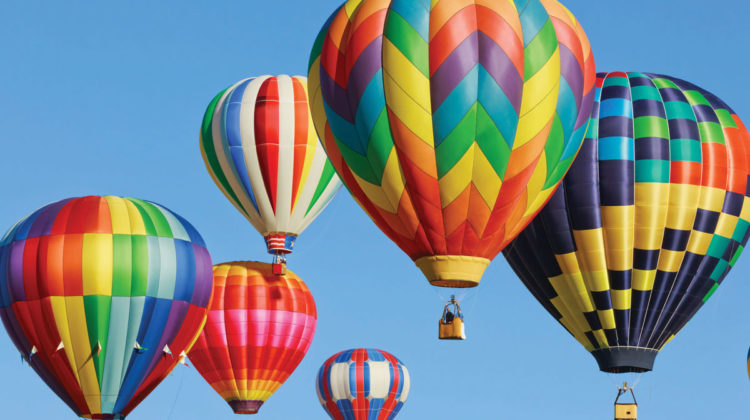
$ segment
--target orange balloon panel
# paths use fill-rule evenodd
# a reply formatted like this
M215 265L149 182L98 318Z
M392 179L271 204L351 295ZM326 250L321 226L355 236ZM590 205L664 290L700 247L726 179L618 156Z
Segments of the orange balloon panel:
M260 407L284 382L298 366L310 346L316 326L316 307L310 291L299 277L290 271L281 276L272 274L272 265L258 262L232 262L214 266L214 292L206 326L189 354L190 359L203 377L229 404L237 414L256 414Z

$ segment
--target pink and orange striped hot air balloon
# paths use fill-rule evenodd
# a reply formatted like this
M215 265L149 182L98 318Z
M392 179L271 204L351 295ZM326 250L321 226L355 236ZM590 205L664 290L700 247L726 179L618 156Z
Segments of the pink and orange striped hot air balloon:
M312 341L315 330L317 313L312 295L300 278L289 270L283 275L274 275L271 265L257 262L232 262L214 266L214 292L206 326L189 354L190 359L200 373L221 397L225 399L237 414L255 414L266 400L285 382L302 360Z
M572 162L582 142L592 106L595 76L594 61L586 35L572 14L555 0L349 0L330 17L313 46L309 72L309 91L314 123L333 165L350 192L379 228L411 257L433 285L449 287L476 287L489 263L533 218L553 193Z

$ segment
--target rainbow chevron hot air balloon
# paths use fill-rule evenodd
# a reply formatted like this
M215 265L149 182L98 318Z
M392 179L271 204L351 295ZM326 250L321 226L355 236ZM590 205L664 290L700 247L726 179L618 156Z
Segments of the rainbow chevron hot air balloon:
M307 101L306 78L299 76L266 76L244 79L215 96L206 111L201 130L200 145L205 164L215 183L232 203L265 238L269 253L278 256L292 252L295 239L323 210L341 187L341 183L319 142L313 126Z
M255 414L266 400L285 382L303 359L312 341L315 330L317 313L312 295L302 280L289 270L283 275L273 274L271 265L257 262L231 262L214 266L214 294L206 326L189 354L190 359L203 377L237 414Z
M129 198L90 196L63 200L44 207L19 221L0 242L0 316L7 331L18 350L53 391L79 416L92 419L122 419L165 378L193 343L205 321L212 289L211 260L201 236L186 220L155 203Z
M684 80L656 74L612 72L598 75L596 100L587 137L578 157L548 205L503 253L517 274L542 305L595 357L601 370L611 373L651 371L658 352L679 332L713 294L741 254L750 234L750 134L734 111L716 96Z
M555 190L581 145L593 101L594 61L587 38L573 15L555 0L349 0L333 14L321 31L312 50L309 74L310 101L316 127L334 167L357 201L383 232L414 260L434 286L476 287L488 263L527 225Z

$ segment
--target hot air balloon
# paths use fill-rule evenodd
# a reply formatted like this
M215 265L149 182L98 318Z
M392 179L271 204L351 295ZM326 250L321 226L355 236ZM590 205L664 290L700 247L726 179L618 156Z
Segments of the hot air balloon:
M583 139L593 99L594 61L586 35L572 14L555 0L516 2L501 0L349 0L333 14L316 39L311 55L309 73L311 106L314 123L333 165L352 195L379 228L413 260L433 286L464 288L476 286L489 263L533 217L552 194L574 158Z
M407 399L410 387L410 378L408 370L401 361L391 354L381 350L360 348L340 352L330 358L321 366L316 379L316 390L321 404L332 419L340 420L394 419Z
M540 303L593 355L602 371L614 373L651 371L658 352L674 337L713 294L737 260L749 236L748 176L750 172L750 134L733 110L714 95L684 80L656 74L611 72L597 76L596 100L587 137L569 173L546 207L504 252L513 269Z
M256 414L261 406L289 377L303 359L312 341L316 325L316 307L311 293L299 277L290 271L286 271L285 275L274 275L271 265L257 262L234 262L215 265L214 270L214 291L211 307L206 325L188 356L199 372L221 397L225 399L236 414Z
M274 255L274 261L280 264L285 261L284 255L292 252L295 239L322 211L340 188L341 183L319 142L312 123L307 101L306 78L299 76L266 76L244 79L216 95L207 108L201 129L200 145L205 164L215 183L232 203L264 237L270 254Z
M176 365L193 343L205 321L212 289L211 260L201 236L186 220L158 204L132 198L90 196L63 200L46 206L17 222L0 241L0 316L9 335L24 358L55 393L79 416L91 419L122 419L146 397Z

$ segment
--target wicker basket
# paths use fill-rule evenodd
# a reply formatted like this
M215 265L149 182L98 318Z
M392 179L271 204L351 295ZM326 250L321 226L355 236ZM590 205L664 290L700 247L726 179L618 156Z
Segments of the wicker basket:
M439 321L439 339L444 340L465 340L466 338L462 313L457 301L453 297L449 302L447 302L444 308L443 314Z
M463 340L466 338L464 328L464 324L461 318L456 317L450 322L446 323L441 319L439 322L439 338L442 340Z
M615 404L615 420L632 420L637 419L637 404Z

